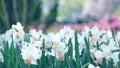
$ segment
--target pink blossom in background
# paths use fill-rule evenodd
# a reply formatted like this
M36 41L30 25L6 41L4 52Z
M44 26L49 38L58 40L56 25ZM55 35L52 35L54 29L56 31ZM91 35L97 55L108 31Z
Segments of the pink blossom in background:
M39 25L37 28L37 30L43 30L43 25Z
M56 23L52 26L49 28L59 30L63 28L64 26L68 26L75 30L81 30L79 29L83 30L85 26L87 26L91 28L95 26L99 28L100 29L105 29L110 30L111 28L111 27L115 29L120 27L120 18L114 15L113 14L110 18L112 20L109 24L109 18L108 16L105 16L98 21L97 22L93 22L78 24L64 24ZM39 25L38 27L30 26L29 25L28 30L32 29L43 30L43 25Z

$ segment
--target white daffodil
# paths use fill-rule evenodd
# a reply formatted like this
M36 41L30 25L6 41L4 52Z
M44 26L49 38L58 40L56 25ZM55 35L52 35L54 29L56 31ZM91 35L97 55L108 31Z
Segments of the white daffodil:
M112 32L110 31L106 31L106 37L111 38L112 38Z
M73 37L75 31L69 27L65 26L64 28L60 30L60 34L65 35L63 36L71 37L69 38Z
M34 46L39 47L39 48L43 46L42 45L43 41L36 41L35 43L34 41Z
M18 30L23 30L23 27L20 22L16 22L18 23L16 25L12 25L12 28L17 30L20 31Z
M83 33L82 31L82 36L89 38L87 37L89 37L90 29L89 27L85 26Z
M24 41L26 36L23 28L24 28L18 21L16 25L12 25L12 29L6 31L6 33L2 35L0 35L0 49L5 49L3 48L4 43L8 42L10 47L13 40L13 44L16 45L20 45L21 53L22 57L24 60L26 64L37 64L37 59L41 59L40 58L42 54L41 49L40 49L43 45L43 41L44 39L45 47L45 56L51 55L52 56L56 57L58 59L63 61L65 57L64 56L68 51L68 42L70 38L73 45L73 58L76 62L75 55L75 36L74 38L75 31L69 27L66 26L58 32L57 33L53 33L43 34L42 31L38 31L34 29L29 31L30 39L28 37L29 41L30 42ZM86 44L84 38L89 38L90 46L90 52L92 56L96 58L96 60L94 61L97 65L98 63L100 64L102 63L102 59L105 58L106 58L108 61L111 57L116 65L119 60L118 58L119 52L120 35L120 31L117 32L117 34L115 34L115 41L114 38L112 36L112 32L107 30L100 30L96 27L91 28L87 27L85 27L85 30L80 33L82 34L77 33L78 41L79 53L81 56L81 52L86 46ZM100 68L99 66L95 66L91 64L88 63L88 68ZM99 45L100 50L98 50L96 45L97 41L99 42L100 46ZM0 54L0 61L4 62L3 61L3 59L4 59L1 53Z
M16 25L12 25L12 29L14 30L12 30L14 35L15 35L20 38L23 37L24 37L24 32L23 27L20 22L16 22L18 23Z
M111 54L110 59L111 57L116 65L119 60L118 58L119 52L115 52Z
M22 53L21 52L22 57L24 60L26 64L37 64L37 59L41 59L40 58L42 54L41 50L37 48L32 44L28 43L30 44L26 44L29 46L25 46L21 49Z
M53 44L53 40L52 39L54 38L55 34L47 34L49 35L44 35L45 44L45 48L51 48L51 47Z
M74 36L75 31L69 27L65 26L64 28L60 30L60 36L61 40L65 40L63 41L68 42L68 40Z
M54 42L61 42L61 40L60 33L56 33L51 40Z
M88 68L101 68L99 66L95 66L91 64L90 65L89 63Z
M100 58L104 57L103 54L103 52L99 50L97 50L94 54L97 59Z
M18 21L16 25L12 25L12 29L7 30L5 34L5 39L4 37L5 42L8 42L10 47L11 44L13 40L14 44L13 42L14 46L16 45L20 45L20 42L23 41L24 41L24 33L25 35L23 28L23 27Z
M34 42L34 41L38 41L41 40L42 36L43 37L42 31L37 31L34 29L32 30L30 30L29 34L30 32L30 36L31 34L30 40Z
M54 43L52 47L53 50L55 50L55 54L58 59L60 60L64 60L64 57L65 53L69 52L68 51L68 47L65 47L67 46L63 43Z
M12 42L12 40L15 41L18 39L15 40L15 36L14 38L12 34L12 29L11 29L7 31L6 30L5 37L7 38L4 39L6 43L7 41L10 46ZM13 39L12 39L12 38L13 38Z
M106 30L101 30L101 31L96 27L95 26L91 29L90 29L89 35L90 33L90 43L95 45L97 41L101 42L102 35L104 35L105 31Z
M100 30L95 26L90 30L93 36L100 36L101 34Z

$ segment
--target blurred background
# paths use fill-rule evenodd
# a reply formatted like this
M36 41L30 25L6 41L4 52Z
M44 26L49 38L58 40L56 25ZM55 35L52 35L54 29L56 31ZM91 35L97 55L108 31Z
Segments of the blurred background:
M112 27L119 31L120 23L120 0L83 0L0 0L0 33L4 33L6 30L10 29L12 24L16 24L19 20L24 27L26 31L30 30L31 29L43 30L44 33L52 31L55 32L57 31L64 26L69 26L75 30L83 29L84 26L88 26L91 27L96 26L100 29L110 29L110 27Z

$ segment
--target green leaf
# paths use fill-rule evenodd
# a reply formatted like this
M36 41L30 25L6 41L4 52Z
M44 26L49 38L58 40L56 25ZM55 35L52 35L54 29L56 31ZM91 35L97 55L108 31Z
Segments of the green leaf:
M30 42L30 34L26 33L24 37L24 41L29 42Z
M114 68L114 62L112 58L110 58L108 62L108 68Z
M89 37L88 40L85 36L84 40L86 45L86 48L82 50L82 65L84 65L88 63L90 63L94 65L95 65L95 64L92 59L90 55L90 46Z
M68 42L68 54L66 55L67 57L66 56L68 63L69 61L68 67L69 65L69 68L73 67L73 46L71 38L70 38Z
M91 54L90 53L90 46L89 37L88 40L85 36L84 40L86 45L86 49L87 53Z
M0 60L0 68L3 68L3 64Z
M89 33L90 38L91 37L93 36L93 35L91 31Z
M104 32L101 36L100 34L100 38L101 38L105 35Z
M120 61L120 54L119 52L118 58Z
M65 63L67 68L72 68L71 62L69 61L71 61L69 56L67 55L69 54L65 54Z
M105 58L103 58L102 63L102 68L107 68L107 62Z
M47 68L46 60L45 51L45 40L43 38L43 42L42 51L41 62L40 61L41 65L40 67L43 68Z
M113 28L111 28L112 36L115 42L115 33Z
M65 68L66 67L65 62L66 61L61 61L61 68Z
M99 50L99 44L98 40L96 44L97 46L97 50Z
M76 64L76 68L81 68L80 60L79 47L78 41L77 32L75 32L75 52Z
M120 68L120 61L118 61L116 68Z

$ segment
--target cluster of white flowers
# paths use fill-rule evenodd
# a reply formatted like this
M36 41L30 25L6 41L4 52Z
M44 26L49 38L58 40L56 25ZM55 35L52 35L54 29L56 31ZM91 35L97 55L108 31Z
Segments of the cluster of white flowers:
M0 38L0 47L1 49L4 43L3 41L9 42L7 43L11 44L13 41L15 47L16 45L20 47L22 54L21 52L22 57L24 60L26 64L37 64L37 59L39 59L40 58L42 54L43 40L45 40L45 56L49 55L54 56L60 60L64 60L64 56L68 51L68 42L70 38L72 39L73 47L73 60L75 57L75 47L74 43L75 38L74 37L75 31L69 27L67 27L65 26L62 30L61 28L60 32L54 33L43 34L42 31L32 30L29 31L29 33L25 33L23 29L23 26L18 22L17 21L17 25L13 25L11 30L6 31L6 33L1 35ZM115 64L119 61L118 57L120 49L119 51L120 34L119 30L116 35L115 33L115 39L113 38L112 33L111 31L105 30L100 30L96 27L94 27L90 29L89 27L85 27L84 31L79 32L77 33L79 45L79 51L81 55L82 48L83 50L86 46L84 39L85 37L88 38L89 38L90 46L90 52L91 56L93 59L96 58L95 63L98 64L102 63L102 59L105 58L108 60L111 58L112 58ZM97 67L92 66L94 65L89 64L88 68L99 68ZM0 61L3 58L1 53ZM46 50L48 49L51 49L51 51ZM100 46L97 46L98 45Z

